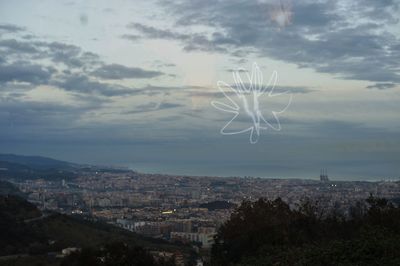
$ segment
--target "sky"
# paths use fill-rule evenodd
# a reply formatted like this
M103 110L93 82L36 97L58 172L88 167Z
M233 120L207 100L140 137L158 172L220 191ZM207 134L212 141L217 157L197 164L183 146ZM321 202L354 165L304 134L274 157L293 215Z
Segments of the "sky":
M257 0L196 0L102 1L0 0L0 152L44 156L80 163L126 166L142 172L196 175L251 176L278 178L318 178L321 168L327 168L332 180L375 180L400 178L400 0L325 0L321 1Z

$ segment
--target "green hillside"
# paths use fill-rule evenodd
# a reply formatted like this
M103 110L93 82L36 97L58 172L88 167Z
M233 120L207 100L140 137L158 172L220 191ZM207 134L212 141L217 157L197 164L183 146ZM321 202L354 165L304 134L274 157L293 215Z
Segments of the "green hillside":
M0 195L0 243L0 265L27 265L23 261L34 261L41 262L45 261L45 265L57 265L61 262L59 258L56 262L48 258L47 254L52 253L60 253L61 250L68 247L75 247L101 251L104 246L114 243L118 243L127 246L127 250L137 247L143 247L143 252L147 254L147 250L179 251L183 253L187 253L191 250L187 247L174 245L165 241L144 237L102 222L94 222L75 217L54 213L42 213L32 204L20 197L12 195Z

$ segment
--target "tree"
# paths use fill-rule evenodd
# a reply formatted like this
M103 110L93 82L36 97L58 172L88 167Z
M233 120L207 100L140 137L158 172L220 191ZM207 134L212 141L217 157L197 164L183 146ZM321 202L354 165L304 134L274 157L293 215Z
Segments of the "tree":
M260 199L256 202L244 201L233 213L230 218L218 231L212 251L211 264L216 265L297 265L301 266L318 265L400 265L400 209L384 199L371 197L366 200L366 204L358 203L350 208L350 215L346 216L334 208L328 211L321 209L318 204L309 200L302 201L295 209L290 209L288 205L280 199L272 200Z
M121 242L114 243L108 244L103 247L96 249L90 248L86 248L81 251L71 254L62 261L62 266L84 266L88 265L95 266L160 266L165 266L174 265L172 261L166 261L161 259L155 260L151 254L143 248L138 246L130 246Z

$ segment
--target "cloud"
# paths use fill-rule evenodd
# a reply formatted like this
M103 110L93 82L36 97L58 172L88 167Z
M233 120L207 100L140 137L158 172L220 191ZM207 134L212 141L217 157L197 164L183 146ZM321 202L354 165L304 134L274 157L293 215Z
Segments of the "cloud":
M57 42L53 42L49 43L45 42L36 42L36 44L40 46L45 49L46 49L47 55L51 58L53 62L58 63L62 63L70 68L88 68L90 69L100 64L101 60L97 54L90 52L85 52L79 47L74 45Z
M117 96L137 94L138 93L134 90L123 86L105 83L95 81L91 80L86 76L77 74L73 74L68 76L67 76L61 81L54 81L53 84L65 90L70 91L88 94L98 94L111 97L113 96Z
M166 102L160 102L162 103L155 102L151 102L149 103L137 106L134 110L126 111L122 113L125 114L134 114L150 112L176 108L185 106L183 104Z
M158 107L160 109L167 109L181 107L185 106L182 104L175 103L162 102Z
M196 51L194 50L208 51L227 52L226 48L219 45L220 44L228 44L234 40L228 39L219 33L214 33L210 38L203 33L191 33L189 34L172 31L168 29L160 29L150 26L145 25L140 23L132 23L128 25L128 28L134 29L140 33L142 37L147 38L154 39L158 39L175 40L183 42L185 51Z
M17 62L7 65L0 65L0 82L11 82L15 81L20 82L28 82L32 84L47 84L55 70L51 68L47 68L40 65L27 63L28 62Z
M132 34L124 34L120 36L122 37L120 38L126 39L132 41L136 41L141 39L141 36Z
M18 41L15 39L7 39L3 40L0 40L0 47L8 53L16 53L21 54L19 53L30 54L39 53L40 51L33 45L31 43Z
M111 64L109 65L104 65L96 69L96 70L92 72L93 75L104 79L129 79L150 78L157 77L163 75L164 73L157 71L144 70L144 69L136 67L127 67L122 65L116 64Z
M3 32L14 33L22 31L24 31L24 29L25 28L14 25L10 24L0 24L0 32L3 31Z
M50 84L51 85L72 93L79 93L83 98L85 93L93 97L97 96L108 97L127 95L136 95L149 93L147 88L134 89L109 82L99 82L96 78L100 78L112 80L130 78L134 78L149 79L164 75L161 71L146 70L138 67L129 67L117 64L105 64L98 54L88 51L84 51L78 46L60 42L54 42L43 41L35 36L34 41L32 39L26 40L18 38L18 31L14 39L0 39L0 50L2 54L0 58L0 82L4 83L9 82L26 82L36 85ZM15 29L21 30L24 35L23 29L12 25L7 25L7 29Z
M127 28L135 29L144 35L145 37L157 39L164 39L179 40L183 40L187 39L191 37L189 34L182 34L174 32L170 30L166 30L158 29L154 27L145 25L140 23L130 23Z
M394 32L389 30L390 26L397 27L399 22L398 15L400 2L396 1L343 1L291 1L292 22L283 28L278 27L275 22L271 19L270 14L276 7L276 3L269 1L226 0L217 2L204 0L206 1L165 1L162 5L175 21L174 30L158 28L138 23L131 23L127 27L140 33L144 38L173 40L181 43L184 50L189 51L197 50L209 52L218 52L241 57L248 53L296 64L300 67L310 68L323 73L329 73L343 79L350 79L380 82L400 83L400 77L398 70L400 39ZM205 28L204 32L193 30L195 28Z
M180 89L191 96L200 97L204 97L212 99L213 98L224 98L225 96L218 89L214 88L209 88L195 87L191 86L193 87L182 87L182 89ZM305 94L314 92L315 91L311 89L306 87L292 86L275 86L274 89L274 93L276 94L280 93L299 94ZM227 91L224 93L230 96L236 96L236 93L232 91ZM233 88L235 88L236 84L233 84L229 85ZM243 84L247 87L249 87L249 84Z
M375 83L377 84L367 86L366 88L371 89L380 89L378 90L390 89L396 87L396 84L392 83Z
M96 53L82 51L80 47L74 45L58 42L33 41L27 40L8 39L0 40L0 48L6 55L8 57L12 59L29 60L35 61L39 59L48 59L57 64L61 63L70 68L90 68L95 67L101 63L100 57Z

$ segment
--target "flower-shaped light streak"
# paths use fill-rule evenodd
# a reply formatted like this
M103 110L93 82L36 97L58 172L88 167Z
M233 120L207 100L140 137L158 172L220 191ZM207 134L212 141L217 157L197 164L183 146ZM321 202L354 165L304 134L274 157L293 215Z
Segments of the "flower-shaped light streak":
M217 85L219 89L228 100L229 104L217 101L212 101L211 105L217 109L225 112L232 113L233 117L220 131L222 135L232 135L250 132L250 143L255 144L259 138L261 130L266 130L269 128L278 131L282 130L278 116L282 113L285 112L290 105L292 100L292 96L291 94L287 104L281 111L271 111L275 123L272 123L267 120L260 109L260 100L262 96L275 97L288 93L289 92L278 93L274 93L274 89L277 81L277 71L273 72L266 87L263 84L263 77L261 71L255 62L250 76L247 71L246 73L249 83L244 83L240 75L241 72L246 72L242 69L233 72L234 86L232 86L222 81L218 81ZM239 130L228 130L233 125L231 125L240 114L244 114L251 123L251 126L247 128Z

